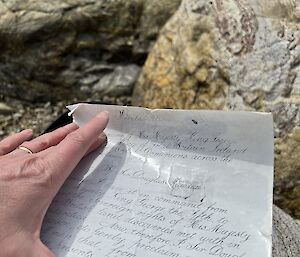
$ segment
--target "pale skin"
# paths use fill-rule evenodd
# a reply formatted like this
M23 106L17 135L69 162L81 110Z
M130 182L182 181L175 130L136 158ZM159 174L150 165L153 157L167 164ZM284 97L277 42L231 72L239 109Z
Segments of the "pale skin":
M106 142L106 137L103 132L108 122L108 113L102 112L89 122L88 124L81 128L73 123L49 133L33 139L31 130L26 130L8 137L0 142L0 236L0 257L56 257L40 240L40 233L43 220L47 210L55 196L65 181L82 158L90 152L102 145ZM34 153L31 154L17 148L22 145L30 149Z

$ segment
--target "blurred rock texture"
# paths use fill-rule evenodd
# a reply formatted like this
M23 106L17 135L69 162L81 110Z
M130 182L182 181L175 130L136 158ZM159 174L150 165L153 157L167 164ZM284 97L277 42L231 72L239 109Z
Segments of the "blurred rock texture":
M300 217L299 203L300 195L300 127L299 121L300 87L300 32L299 28L300 10L295 0L181 0L162 0L1 0L0 5L0 99L0 112L2 137L9 129L33 127L38 134L62 111L64 103L72 101L103 99L119 104L129 103L133 88L138 77L133 96L133 104L156 108L223 109L273 111L275 122L276 156L275 199L277 203L295 216ZM273 257L300 257L300 224L274 205ZM147 57L147 61L139 77L140 71ZM38 124L32 123L37 115ZM157 35L162 27L158 41L156 42ZM25 109L23 103L29 104Z
M135 79L139 71L138 66L144 63L149 48L155 40L160 28L176 10L181 0L113 0L54 0L50 1L28 0L2 0L0 4L0 78L0 93L13 97L30 101L56 101L76 98L85 99L92 96L96 98L101 92L102 85L109 79L111 88L116 86L117 90L108 89L103 92L115 95L131 94ZM116 79L110 80L107 75L111 74L123 77L126 72L126 78L119 84L120 80ZM136 66L127 66L131 64Z
M279 207L274 206L273 211L273 236L272 240L273 246L272 257L296 257L300 256L300 222L294 220L288 215L278 208Z
M261 111L272 112L274 116L276 144L275 175L275 202L295 216L300 217L300 62L300 3L292 0L277 0L273 1L263 0L216 0L212 1L200 0L184 0L176 13L167 23L162 30L159 38L149 55L134 91L133 104L155 108L213 109Z

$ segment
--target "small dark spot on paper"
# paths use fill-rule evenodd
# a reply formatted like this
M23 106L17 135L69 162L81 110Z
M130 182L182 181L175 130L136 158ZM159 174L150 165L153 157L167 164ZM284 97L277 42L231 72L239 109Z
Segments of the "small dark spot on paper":
M194 124L198 124L198 122L196 120L192 119L192 121Z

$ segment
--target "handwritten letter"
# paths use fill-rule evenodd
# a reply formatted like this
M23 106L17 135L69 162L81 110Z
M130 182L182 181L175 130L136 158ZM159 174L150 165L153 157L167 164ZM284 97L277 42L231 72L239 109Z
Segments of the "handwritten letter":
M241 112L152 110L142 108L80 104L69 106L75 122L82 126L100 111L105 109L110 115L110 121L106 133L109 141L106 146L83 159L58 194L47 213L43 226L42 237L47 246L59 257L125 256L132 257L271 257L273 161L273 139L272 116L268 114Z

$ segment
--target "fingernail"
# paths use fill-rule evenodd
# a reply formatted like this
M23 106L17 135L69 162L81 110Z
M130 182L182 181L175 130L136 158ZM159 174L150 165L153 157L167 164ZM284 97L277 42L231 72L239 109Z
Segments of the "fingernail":
M72 123L66 125L65 127L69 128L73 130L80 128L79 127L76 123L72 122Z
M109 112L105 111L101 111L103 112L99 112L101 113L96 116L98 117L108 117L109 116Z
M34 132L30 129L26 129L21 132L25 133L29 135L32 135L33 133Z

